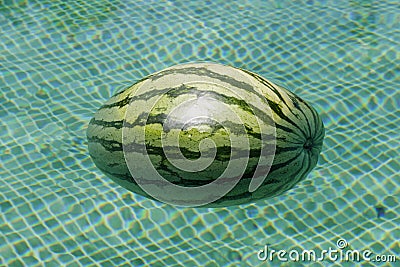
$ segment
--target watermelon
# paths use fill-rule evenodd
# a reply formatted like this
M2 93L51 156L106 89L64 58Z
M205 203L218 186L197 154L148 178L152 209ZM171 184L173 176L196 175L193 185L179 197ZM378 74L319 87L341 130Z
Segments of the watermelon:
M200 207L219 207L249 203L261 199L277 196L292 188L307 176L316 165L323 144L324 128L321 118L311 105L290 91L250 71L213 63L190 63L170 67L146 77L111 97L94 115L89 124L87 131L89 153L95 164L102 172L124 188L146 197L174 205Z

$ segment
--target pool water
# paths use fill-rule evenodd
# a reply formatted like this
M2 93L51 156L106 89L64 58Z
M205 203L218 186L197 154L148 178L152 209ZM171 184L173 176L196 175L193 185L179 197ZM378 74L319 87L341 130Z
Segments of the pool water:
M391 0L315 1L82 1L41 1L7 0L0 7L0 266L295 266L394 266L400 262L400 156L400 2ZM319 163L306 179L286 194L251 204L224 208L180 208L150 200L132 193L114 183L94 166L87 152L86 128L95 111L113 94L149 74L175 64L192 61L212 61L246 69L281 83L309 102L318 110L325 124L326 135ZM371 251L371 260L350 261L330 259L301 261L281 261L275 253L273 260L259 260L266 245L271 250L299 251L308 250Z

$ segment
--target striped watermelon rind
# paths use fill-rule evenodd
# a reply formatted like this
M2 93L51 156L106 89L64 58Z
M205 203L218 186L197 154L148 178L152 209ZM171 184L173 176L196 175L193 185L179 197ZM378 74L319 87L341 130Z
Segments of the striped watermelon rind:
M309 104L293 93L252 72L227 66L211 63L191 63L172 67L146 77L130 87L116 94L98 110L89 124L87 132L90 154L97 167L116 182L129 190L147 197L177 205L211 207L243 204L259 199L280 195L305 178L317 163L324 135L323 123L318 114Z

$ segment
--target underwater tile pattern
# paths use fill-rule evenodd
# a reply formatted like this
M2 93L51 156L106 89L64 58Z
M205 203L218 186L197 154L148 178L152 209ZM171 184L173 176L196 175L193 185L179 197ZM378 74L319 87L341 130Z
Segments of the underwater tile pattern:
M0 8L0 266L268 266L293 266L294 262L262 262L257 257L257 252L266 245L275 250L312 250L337 249L336 240L345 239L348 243L346 249L371 250L374 255L395 255L400 262L400 156L400 64L400 5L398 1L353 0L349 1L139 1L43 1L5 0ZM251 70L286 86L314 105L323 118L326 129L326 136L319 164L306 179L287 194L252 204L226 208L179 208L149 200L134 194L115 184L95 167L88 155L85 131L91 116L112 94L149 74L172 65L190 61L213 61ZM354 262L325 261L317 262L295 262L296 266L354 266ZM362 262L364 266L375 266L376 262ZM379 266L395 266L387 262Z

